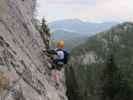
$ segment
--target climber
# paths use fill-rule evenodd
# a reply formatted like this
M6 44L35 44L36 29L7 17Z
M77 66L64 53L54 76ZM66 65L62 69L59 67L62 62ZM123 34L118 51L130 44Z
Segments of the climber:
M66 63L67 65L69 53L65 50L64 49L64 42L65 41L61 40L57 43L57 48L55 49L43 50L44 53L47 54L47 55L50 59L50 61L49 61L51 64L52 65L50 69L52 69L52 78L55 82L56 83L55 86L59 87L60 85L60 72L62 68Z
M50 57L50 63L52 64L52 68L50 69L54 69L61 70L64 65L67 64L68 60L69 53L65 50L64 49L64 42L65 41L61 40L57 43L57 48L53 50L54 49L44 50L42 51L48 54L47 55Z

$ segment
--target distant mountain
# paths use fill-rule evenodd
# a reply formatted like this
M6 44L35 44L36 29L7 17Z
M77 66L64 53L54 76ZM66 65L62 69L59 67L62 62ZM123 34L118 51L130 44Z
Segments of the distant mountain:
M65 47L69 49L70 50L84 42L84 41L88 39L89 38L85 36L80 34L81 33L72 32L61 30L57 30L52 33L52 37L50 37L54 40L59 40L63 39L65 42Z
M59 30L64 30L74 32L78 33L77 32L83 35L87 35L89 36L96 33L106 30L113 26L118 24L120 22L105 22L101 23L87 22L82 21L78 19L69 19L65 20L61 20L52 22L48 24L49 26L52 31Z
M88 37L93 35L97 33L108 29L117 24L119 23L115 22L110 22L98 23L84 22L80 20L76 19L69 19L67 20L62 20L53 22L48 24L50 29L52 32L52 38L56 40L64 39L66 43L66 47L70 49L72 49L76 46L84 42L85 42L85 41Z

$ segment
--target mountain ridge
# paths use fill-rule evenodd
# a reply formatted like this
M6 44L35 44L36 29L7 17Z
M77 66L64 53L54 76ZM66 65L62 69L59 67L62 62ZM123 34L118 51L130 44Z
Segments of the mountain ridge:
M106 30L106 29L118 24L120 23L118 22L110 22L112 21L108 22L110 21L106 22L98 23L94 22L82 21L78 19L67 19L65 20L60 20L48 23L49 26L51 30L60 29L64 29L73 30L75 32L79 32L83 34L85 34L89 33L87 34L92 33L90 34L94 33L92 34L99 32Z
M72 54L69 66L70 66L69 70L67 67L67 75L66 73L70 98L77 98L80 100L101 100L106 99L104 100L108 100L108 96L109 95L113 93L113 98L117 98L117 100L126 100L128 99L124 99L128 97L130 98L127 100L132 100L133 88L133 66L132 68L133 62L133 41L132 43L133 35L133 23L131 22L127 22L120 24L110 29L103 32L97 34L91 37L89 37L87 41L79 46L78 46L72 50L71 54ZM107 96L107 99L104 98L104 97L101 99L99 98L103 96L103 94L103 89L107 88L105 87L108 86L108 89L106 89L106 92L113 91L117 90L119 91L115 93L113 92L104 95L105 96ZM113 56L114 64L110 66L106 64L111 64L111 60L108 61L112 55L114 55ZM116 80L116 76L119 74L114 74L117 70L120 74ZM121 91L121 89L121 83L123 84L122 86L126 89ZM70 75L74 75L70 79ZM106 71L107 68L112 68ZM115 65L115 69L111 69L114 67ZM120 89L116 88L120 86ZM75 92L79 90L79 93ZM115 79L112 81L113 77ZM68 81L71 80L71 83ZM116 99L112 99L110 100L114 100ZM121 79L121 80L118 79L122 78ZM114 84L116 84L115 85L111 85ZM118 86L116 86L117 83ZM104 77L102 76L105 75ZM102 81L105 80L107 81ZM72 84L75 83L74 85ZM70 88L72 87L73 89ZM111 89L114 88L113 90ZM120 93L121 95L118 94ZM72 100L74 99L69 99Z
M115 25L119 23L115 22L110 22L96 23L92 22L94 23L90 22L92 23L82 21L78 19L69 19L65 20L61 20L53 22L48 24L50 29L51 29L52 35L51 34L52 39L58 40L63 39L64 39L66 44L66 48L69 48L70 50L79 45L83 43L84 43L87 38L88 37L89 37L96 34L96 33L106 30ZM76 43L73 43L74 42Z

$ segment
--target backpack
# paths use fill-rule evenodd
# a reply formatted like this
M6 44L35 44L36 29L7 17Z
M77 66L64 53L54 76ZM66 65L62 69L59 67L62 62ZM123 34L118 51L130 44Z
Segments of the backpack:
M64 53L64 59L61 61L65 64L67 64L69 56L69 54L66 50L60 49L55 50L58 51L63 51Z
M63 50L64 54L64 64L67 64L68 63L69 53L67 51Z

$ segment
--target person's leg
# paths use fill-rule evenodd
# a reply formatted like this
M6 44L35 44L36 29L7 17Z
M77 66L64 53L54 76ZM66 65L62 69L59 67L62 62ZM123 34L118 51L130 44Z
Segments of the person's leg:
M48 62L52 65L48 68L51 70L52 70L56 69L56 65L54 60L52 59L48 59Z
M56 85L59 85L60 81L60 72L59 71L55 69L54 71L53 69L52 76L53 80L55 81Z

